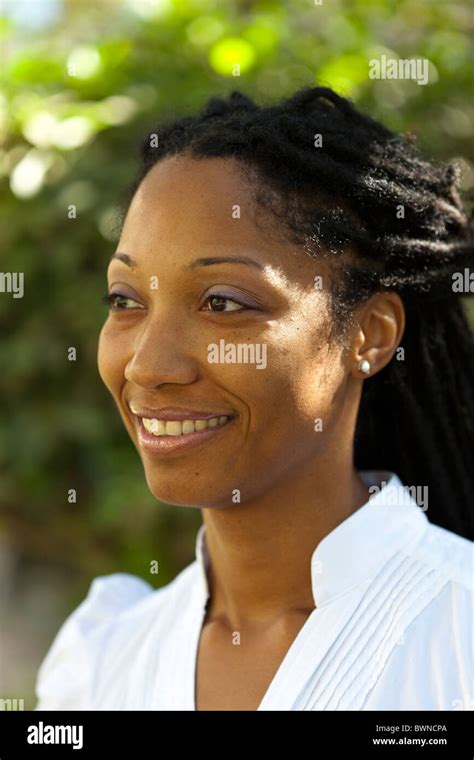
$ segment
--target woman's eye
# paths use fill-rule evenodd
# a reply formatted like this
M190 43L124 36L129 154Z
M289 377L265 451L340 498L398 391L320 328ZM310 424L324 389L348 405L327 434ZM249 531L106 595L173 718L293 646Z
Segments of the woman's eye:
M137 301L130 297L119 293L108 293L103 297L102 301L113 311L118 311L125 310L133 308L143 308Z
M206 298L206 302L209 306L208 310L214 312L229 312L242 311L248 308L246 305L226 296L215 295L211 295ZM232 308L226 308L226 304L230 304Z

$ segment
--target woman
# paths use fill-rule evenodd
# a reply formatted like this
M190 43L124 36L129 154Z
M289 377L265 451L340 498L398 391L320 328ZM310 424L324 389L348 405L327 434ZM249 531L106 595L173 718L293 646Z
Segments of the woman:
M120 573L94 579L87 597L62 627L39 672L37 709L333 710L354 709L468 709L472 699L473 506L474 344L453 279L472 263L473 236L456 189L454 167L436 167L421 159L411 141L395 135L328 88L305 88L277 105L259 106L239 92L210 100L201 113L165 125L149 135L119 244L108 269L110 312L99 339L99 369L141 458L150 492L164 503L201 509L203 522L196 538L196 560L167 585L155 590L143 579Z

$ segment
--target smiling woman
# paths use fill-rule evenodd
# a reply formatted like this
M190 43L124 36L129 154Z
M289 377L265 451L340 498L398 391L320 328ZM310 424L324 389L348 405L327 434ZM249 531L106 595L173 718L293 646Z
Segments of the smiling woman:
M472 263L473 235L456 190L454 169L425 163L408 139L398 137L327 88L307 88L275 106L259 106L241 93L210 101L200 114L166 124L143 147L144 165L133 190L120 241L108 269L108 315L99 340L98 368L142 461L147 484L158 501L201 510L203 522L196 539L196 559L169 584L156 590L136 576L116 574L94 579L88 597L65 622L39 671L37 709L448 709L467 708L472 697L473 514L474 355L472 338L459 296L452 288L453 274ZM424 491L423 505L407 494L407 488ZM265 365L250 360L257 350L265 351Z

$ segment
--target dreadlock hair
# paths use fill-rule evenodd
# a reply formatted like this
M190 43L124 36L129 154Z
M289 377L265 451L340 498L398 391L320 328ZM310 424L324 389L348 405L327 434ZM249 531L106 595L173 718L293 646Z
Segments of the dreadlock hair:
M142 168L130 191L132 195L150 169L164 157L181 154L197 159L224 157L236 159L252 181L249 185L256 209L265 209L288 240L300 244L308 255L328 258L337 268L338 276L332 288L332 311L336 333L344 339L355 307L377 291L392 290L401 294L406 316L405 330L396 354L385 368L364 381L354 440L354 465L359 469L395 471L406 486L428 485L430 522L474 540L473 496L474 492L474 342L460 295L453 290L453 274L473 265L474 233L457 191L458 172L455 165L435 165L421 158L410 136L399 136L356 108L351 102L325 87L305 87L278 104L260 105L236 90L225 98L212 97L197 115L168 120L152 133L159 133L158 146L149 136L142 145Z

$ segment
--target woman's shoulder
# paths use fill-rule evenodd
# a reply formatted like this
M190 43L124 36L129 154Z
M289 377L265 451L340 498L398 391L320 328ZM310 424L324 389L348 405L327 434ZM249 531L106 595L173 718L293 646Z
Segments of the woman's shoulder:
M168 584L155 588L141 577L125 573L114 573L94 578L84 599L63 622L38 670L36 685L37 703L35 710L66 709L88 709L92 697L91 693L93 677L100 663L107 659L113 651L120 651L122 642L126 643L137 629L148 630L150 623L161 616L167 618L191 591L195 568L193 563L183 570Z
M91 581L86 597L73 614L79 617L91 617L93 622L99 622L115 616L125 610L129 609L151 594L153 590L152 585L139 576L118 572L107 575L99 576Z

